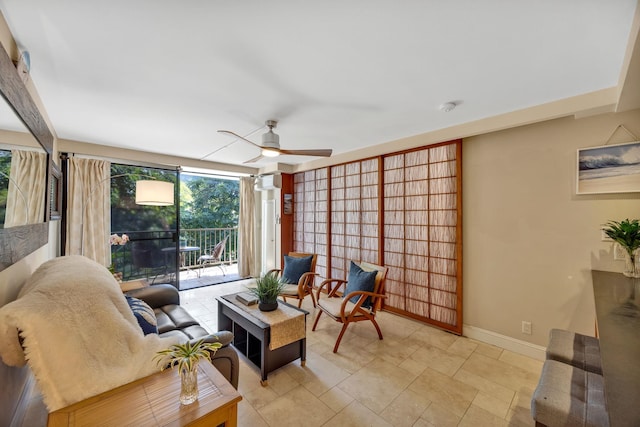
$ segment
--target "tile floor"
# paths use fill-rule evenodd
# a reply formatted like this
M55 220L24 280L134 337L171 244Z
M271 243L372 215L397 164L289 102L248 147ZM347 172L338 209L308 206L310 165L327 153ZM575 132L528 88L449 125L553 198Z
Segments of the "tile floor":
M340 328L339 324L323 316L315 333L311 328L316 313L308 297L302 307L310 311L307 321L307 360L305 368L295 361L269 374L268 386L262 388L258 369L240 355L239 391L243 397L239 405L238 415L239 425L249 427L274 426L417 426L534 426L530 413L530 400L542 368L542 362L490 345L448 333L421 323L384 312L378 313L378 320L385 340L379 341L374 328L368 321L350 325L336 355L332 351ZM217 296L245 290L247 280L181 291L182 304L211 332L217 331Z

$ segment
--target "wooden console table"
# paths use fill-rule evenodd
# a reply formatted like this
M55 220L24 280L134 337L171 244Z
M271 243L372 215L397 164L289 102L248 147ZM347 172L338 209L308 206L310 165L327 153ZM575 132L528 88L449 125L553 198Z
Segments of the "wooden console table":
M126 425L145 426L218 426L222 424L226 427L235 427L237 423L237 404L242 398L236 390L213 365L203 360L199 365L198 379L199 397L197 401L189 405L181 405L179 401L180 387L180 379L177 369L168 369L74 404L49 414L47 427L75 426L122 426Z
M592 274L594 295L605 391L605 395L611 426L640 426L640 421L640 333L640 279L630 279L619 273L608 272L593 270Z

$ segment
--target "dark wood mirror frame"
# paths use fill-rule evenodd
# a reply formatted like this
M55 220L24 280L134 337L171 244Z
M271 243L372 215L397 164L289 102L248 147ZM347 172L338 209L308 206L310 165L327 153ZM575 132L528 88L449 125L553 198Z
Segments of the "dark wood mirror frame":
M51 189L51 158L53 151L53 136L38 108L33 100L7 52L0 44L0 93L21 120L47 153L49 168L46 188ZM46 209L41 223L0 229L0 271L8 267L47 243L49 231L49 209ZM45 206L50 206L50 191L46 191L46 199Z

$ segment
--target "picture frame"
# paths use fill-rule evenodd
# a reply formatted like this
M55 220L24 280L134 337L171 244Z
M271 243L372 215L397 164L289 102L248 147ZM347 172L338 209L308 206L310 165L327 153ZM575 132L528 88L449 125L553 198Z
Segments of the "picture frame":
M62 179L62 174L58 166L53 162L51 162L51 172L49 193L49 221L61 220Z
M640 192L640 140L628 143L585 148L577 150L576 187L576 194L596 194L619 193L629 193Z

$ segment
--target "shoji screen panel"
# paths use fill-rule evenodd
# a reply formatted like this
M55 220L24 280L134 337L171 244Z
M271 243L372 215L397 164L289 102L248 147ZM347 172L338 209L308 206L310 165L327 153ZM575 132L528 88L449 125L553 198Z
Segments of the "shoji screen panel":
M318 256L316 266L316 272L319 276L315 279L318 284L321 280L328 277L328 218L328 168L324 168L316 170L315 195L315 252Z
M340 278L346 278L350 260L379 263L379 221L380 215L378 203L379 197L379 161L377 158L331 167L331 277Z
M460 143L454 143L384 157L384 262L389 268L386 290L388 297L385 303L385 308L461 333L461 289L459 285L461 277L458 270L461 247L459 200L460 177L459 172Z
M318 255L316 270L320 278L327 278L327 236L328 226L327 222L328 216L327 205L328 195L327 168L294 174L294 225L293 229L294 237L293 246L294 250L299 252L314 253Z
M331 198L330 211L331 227L330 240L331 250L330 254L331 258L330 267L331 265L330 277L334 278L345 279L347 270L346 257L346 236L346 209L345 205L346 193L346 165L331 166L330 192Z
M380 239L379 232L379 223L381 215L379 211L379 190L380 186L379 177L379 158L361 161L360 196L361 221L360 234L360 246L361 250L359 258L352 258L355 260L365 261L376 264L380 263L379 244Z

